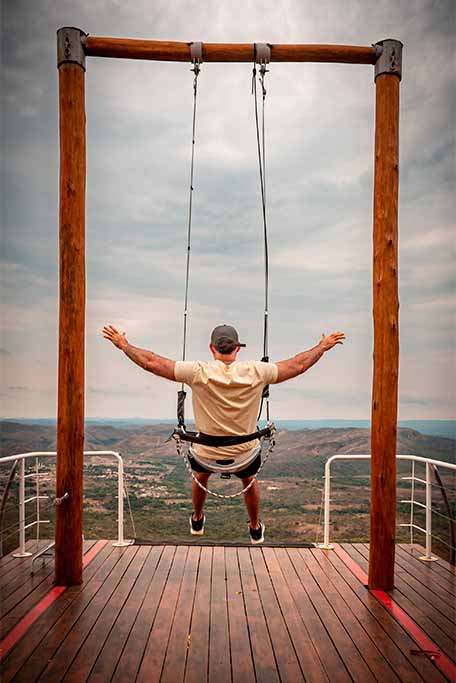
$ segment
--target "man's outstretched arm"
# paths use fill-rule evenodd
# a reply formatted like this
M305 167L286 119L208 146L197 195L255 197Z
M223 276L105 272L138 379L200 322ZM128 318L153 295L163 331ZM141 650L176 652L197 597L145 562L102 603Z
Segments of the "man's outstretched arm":
M158 355L153 352L135 347L130 344L126 338L125 332L120 334L112 325L103 327L103 336L114 344L118 348L124 352L133 362L147 371L170 380L175 381L175 361L169 359Z
M345 339L345 335L339 332L335 332L328 336L323 335L318 345L308 350L298 354L292 358L277 363L278 373L277 378L275 383L279 383L297 376L305 372L321 358L325 352L331 349L337 344L342 344Z

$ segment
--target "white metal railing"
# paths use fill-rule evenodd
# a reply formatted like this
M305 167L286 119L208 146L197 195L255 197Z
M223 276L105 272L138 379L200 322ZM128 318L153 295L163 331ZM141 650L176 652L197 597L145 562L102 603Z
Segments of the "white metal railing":
M39 464L39 458L56 457L57 453L48 451L35 451L0 458L0 465L10 462L20 461L19 478L19 521L18 525L19 535L19 550L12 555L16 557L25 557L33 555L25 549L26 537L26 530L36 525L38 537L40 524L49 524L51 520L42 520L40 514L40 500L49 497L40 495L39 481L40 477ZM117 460L118 507L117 528L118 526L117 540L112 544L116 546L123 546L130 545L133 541L124 539L124 493L125 489L123 460L119 453L112 451L84 451L84 457L92 457L113 458ZM27 478L36 477L36 494L26 499L25 490L25 483ZM26 525L26 504L36 501L36 520ZM25 475L25 461L34 457L36 461L35 470L32 474Z
M414 455L396 455L397 461L412 461L412 473L410 477L401 477L401 479L411 481L411 498L399 502L411 504L410 522L401 524L399 526L415 529L425 534L425 554L420 560L431 561L438 559L432 555L432 496L431 465L456 471L456 464L435 460ZM330 544L331 465L334 461L347 460L370 460L372 455L368 454L353 455L333 455L325 462L324 487L324 542L318 546L329 550L335 547ZM414 523L414 506L425 508L425 529ZM426 500L425 504L415 500L415 481L425 485ZM426 473L424 480L415 476L415 463L424 464Z

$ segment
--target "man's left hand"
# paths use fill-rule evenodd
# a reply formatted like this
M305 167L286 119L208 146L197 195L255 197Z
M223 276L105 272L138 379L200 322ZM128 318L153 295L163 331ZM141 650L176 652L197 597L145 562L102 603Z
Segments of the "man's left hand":
M340 332L335 332L327 336L323 332L320 344L324 351L328 351L338 344L342 344L345 339L345 334Z

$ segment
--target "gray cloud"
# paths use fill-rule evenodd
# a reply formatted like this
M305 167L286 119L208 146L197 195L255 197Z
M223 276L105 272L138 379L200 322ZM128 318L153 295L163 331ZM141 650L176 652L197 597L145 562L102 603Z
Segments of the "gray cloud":
M54 414L58 278L58 128L55 29L64 24L78 25L94 34L180 40L369 43L392 35L404 41L404 77L401 90L400 251L401 341L401 402L404 418L454 416L455 239L454 234L454 136L455 102L452 78L454 3L417 0L412 13L405 3L267 1L261 14L254 2L206 5L161 2L77 2L44 0L4 3L4 78L2 150L4 295L6 325L2 344L12 352L4 371L12 387L34 375L27 404L30 414ZM371 259L374 99L372 68L364 66L305 64L273 64L267 78L267 154L271 275L271 355L276 359L311 345L334 326L346 330L350 339L340 355L319 365L297 388L277 387L275 394L281 417L368 417L371 370ZM121 322L138 343L154 347L166 355L179 355L182 318L190 149L192 92L189 65L89 59L86 78L88 159L87 212L87 358L89 414L143 415L153 411L157 417L169 417L175 411L174 387L151 380L110 354L96 331L108 320ZM200 76L190 294L190 352L195 356L207 353L207 336L214 322L232 319L249 339L249 353L261 353L263 285L260 201L249 65L204 65ZM119 379L128 388L128 400L113 389ZM23 403L11 403L11 413L24 415Z

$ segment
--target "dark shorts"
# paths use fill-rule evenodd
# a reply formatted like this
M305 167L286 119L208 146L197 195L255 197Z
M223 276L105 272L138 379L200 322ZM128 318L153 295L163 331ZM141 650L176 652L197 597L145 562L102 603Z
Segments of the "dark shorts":
M261 452L259 452L257 457L244 469L231 474L241 479L247 478L255 475L258 471L261 465ZM201 473L215 474L201 465L188 453L188 460L193 471Z

